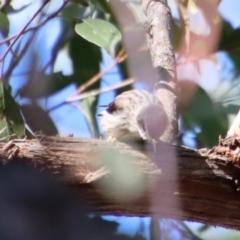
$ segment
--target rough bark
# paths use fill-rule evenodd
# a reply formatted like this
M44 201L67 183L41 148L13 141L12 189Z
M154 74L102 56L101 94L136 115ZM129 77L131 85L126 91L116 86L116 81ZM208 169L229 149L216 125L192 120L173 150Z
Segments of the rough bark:
M148 46L152 59L153 66L157 72L155 82L156 90L156 94L163 104L164 109L167 114L169 120L169 124L164 134L161 138L162 141L169 142L174 142L178 129L177 101L177 90L175 62L175 55L171 39L171 27L172 23L171 12L167 4L167 0L142 0L142 7L147 17L146 28L146 35Z
M158 144L156 152L151 154L150 159L143 154L124 144L118 143L111 143L97 140L53 137L49 138L44 137L39 140L14 140L5 145L0 143L1 149L0 156L2 163L7 163L16 157L25 159L28 164L39 167L42 171L48 169L66 184L77 189L90 205L93 212L103 214L145 216L154 215L184 220L189 220L207 223L231 228L240 229L240 216L238 211L240 207L240 196L235 186L240 175L238 164L240 140L236 139L221 140L220 145L209 151L205 149L196 150L164 144ZM107 157L106 152L111 152L111 164L119 160L126 163L130 162L135 166L132 175L131 182L139 174L144 174L145 188L141 195L129 201L120 201L118 191L113 191L100 183L111 181L112 170L104 161ZM176 152L176 158L170 153ZM176 168L171 168L173 163Z

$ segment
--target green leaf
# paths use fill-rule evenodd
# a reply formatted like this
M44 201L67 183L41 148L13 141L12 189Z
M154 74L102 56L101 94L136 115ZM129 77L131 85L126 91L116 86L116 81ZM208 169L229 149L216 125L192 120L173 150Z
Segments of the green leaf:
M179 20L174 19L172 26L172 40L175 51L176 50L181 46L180 44L182 43L182 39L184 32L183 34L183 29L184 28L180 27L180 23Z
M98 12L98 16L101 15L104 19L109 16L112 12L108 2L105 0L90 0L86 1L80 0L71 0L71 3L68 4L60 14L66 19L66 18L71 19L76 19L81 20L87 18L88 18L94 14L94 12ZM78 4L75 3L80 3Z
M220 37L220 41L219 45L218 50L225 51L226 51L233 62L235 66L235 71L237 75L240 73L240 49L239 51L240 45L240 28L238 28L234 29L229 22L225 21L223 23L222 32Z
M106 13L108 13L113 14L109 3L107 0L97 0L95 5L96 7L97 8L102 11Z
M225 106L222 106L222 112L226 114L237 114L239 110L240 106L238 105L233 104L229 104Z
M45 135L57 135L58 133L58 131L54 123L47 112L42 109L41 107L36 104L31 104L33 105L23 105L21 106L21 110L27 123L30 128L34 133L39 132L40 132Z
M77 3L84 6L88 6L88 2L84 0L69 0L69 2Z
M88 82L91 77L92 77L100 71L101 53L100 48L81 37L76 34L72 40L70 41L69 52L72 62L75 80L78 86ZM92 131L92 135L96 137L98 136L98 129L96 121L96 107L98 99L98 95L90 100L86 99L82 100L82 108L86 114L86 118L89 124L89 127ZM99 80L87 88L86 91L100 88L100 80Z
M17 103L16 103L14 99L6 88L4 87L2 81L0 84L0 111L1 115L0 122L0 139L4 138L7 140L14 137L15 138L21 138L25 137L25 127L24 122Z
M0 11L0 31L3 35L4 38L8 36L9 30L9 20L7 15L4 11Z
M112 24L106 21L99 19L85 19L82 23L76 24L75 29L76 32L81 36L87 40L95 44L100 47L104 48L109 54L113 56L115 55L121 40L121 34L119 30Z
M228 129L228 121L227 114L223 110L221 106L216 106L212 100L209 96L200 86L196 93L189 102L189 104L185 110L182 114L182 124L184 129L193 131L197 126L201 131L196 133L197 141L201 144L197 147L210 147L218 143L218 139L220 135L225 137Z
M236 75L238 76L240 73L240 50L237 50L233 51L227 52L235 67L233 70Z
M222 33L222 34L220 38L220 41L218 49L221 50L226 51L230 51L239 50L240 44L240 28L234 29L233 28L230 23L229 24L227 21L223 22Z
M97 137L99 137L99 131L97 126L96 115L95 113L96 111L97 98L95 97L90 97L85 99L84 99L81 104L81 105L84 110L85 116L88 122L90 130L92 134L92 136Z
M76 19L80 20L81 19L87 18L93 13L94 9L93 10L91 6L82 6L78 4L69 4L61 13L62 17L65 18Z
M100 48L81 37L76 34L71 40L69 44L69 54L71 58L73 67L73 73L75 81L78 85L83 84L100 71L100 62L102 61ZM94 84L89 88L87 90L98 88L100 85L98 80L97 84Z

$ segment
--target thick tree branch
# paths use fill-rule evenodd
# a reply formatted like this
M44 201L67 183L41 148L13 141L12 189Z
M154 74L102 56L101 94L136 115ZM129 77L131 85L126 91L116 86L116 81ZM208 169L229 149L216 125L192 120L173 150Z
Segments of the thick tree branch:
M101 214L142 216L155 215L185 220L193 220L231 228L240 229L240 216L238 211L240 207L240 193L234 189L234 183L228 179L237 179L240 174L237 162L237 155L234 161L226 157L224 153L234 151L239 148L239 140L225 142L220 146L208 151L204 149L197 151L186 148L163 144L158 144L156 154L150 154L155 163L141 153L124 144L118 143L111 143L100 140L65 138L56 137L37 140L13 140L6 145L0 143L1 149L0 156L2 161L6 163L15 157L27 159L28 164L44 169L49 169L62 181L66 184L76 188L92 207L92 211ZM117 191L113 191L102 183L111 183L111 175L115 175L114 170L110 166L118 160L127 164L131 162L134 167L129 184L141 173L144 177L144 190L140 196L132 198L128 197L132 201L122 200L118 197L124 194L125 188L115 187ZM110 165L104 161L110 156ZM171 153L176 152L176 158ZM174 163L176 168L171 168ZM125 171L120 168L120 172Z
M162 141L169 142L174 142L178 129L177 101L177 87L176 78L175 59L175 55L171 39L172 29L172 21L171 12L167 4L167 0L142 0L142 7L147 17L146 28L146 35L148 46L152 59L153 66L157 72L157 76L155 81L157 90L156 94L163 104L164 109L167 114L169 120L169 124L164 134L161 138Z

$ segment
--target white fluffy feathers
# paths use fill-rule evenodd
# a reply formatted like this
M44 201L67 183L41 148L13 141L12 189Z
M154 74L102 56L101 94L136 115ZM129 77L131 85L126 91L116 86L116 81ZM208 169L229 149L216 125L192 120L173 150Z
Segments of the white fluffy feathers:
M100 123L105 134L120 140L123 139L134 139L141 138L145 140L151 140L158 141L160 137L164 132L167 124L167 117L162 105L156 96L146 91L142 90L131 90L123 93L117 96L114 101L107 106L106 110L102 112L98 115L101 119Z

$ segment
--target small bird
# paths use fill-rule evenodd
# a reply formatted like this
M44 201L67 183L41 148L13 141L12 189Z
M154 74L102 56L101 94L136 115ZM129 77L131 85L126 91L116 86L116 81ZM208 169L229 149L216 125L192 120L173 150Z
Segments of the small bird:
M108 105L99 107L106 107L106 110L97 115L101 117L100 123L102 127L103 131L108 137L113 138L119 140L129 140L142 139L154 142L158 142L159 138L164 132L166 128L168 120L165 112L161 103L156 96L144 90L131 90L122 93L115 98L113 102Z

